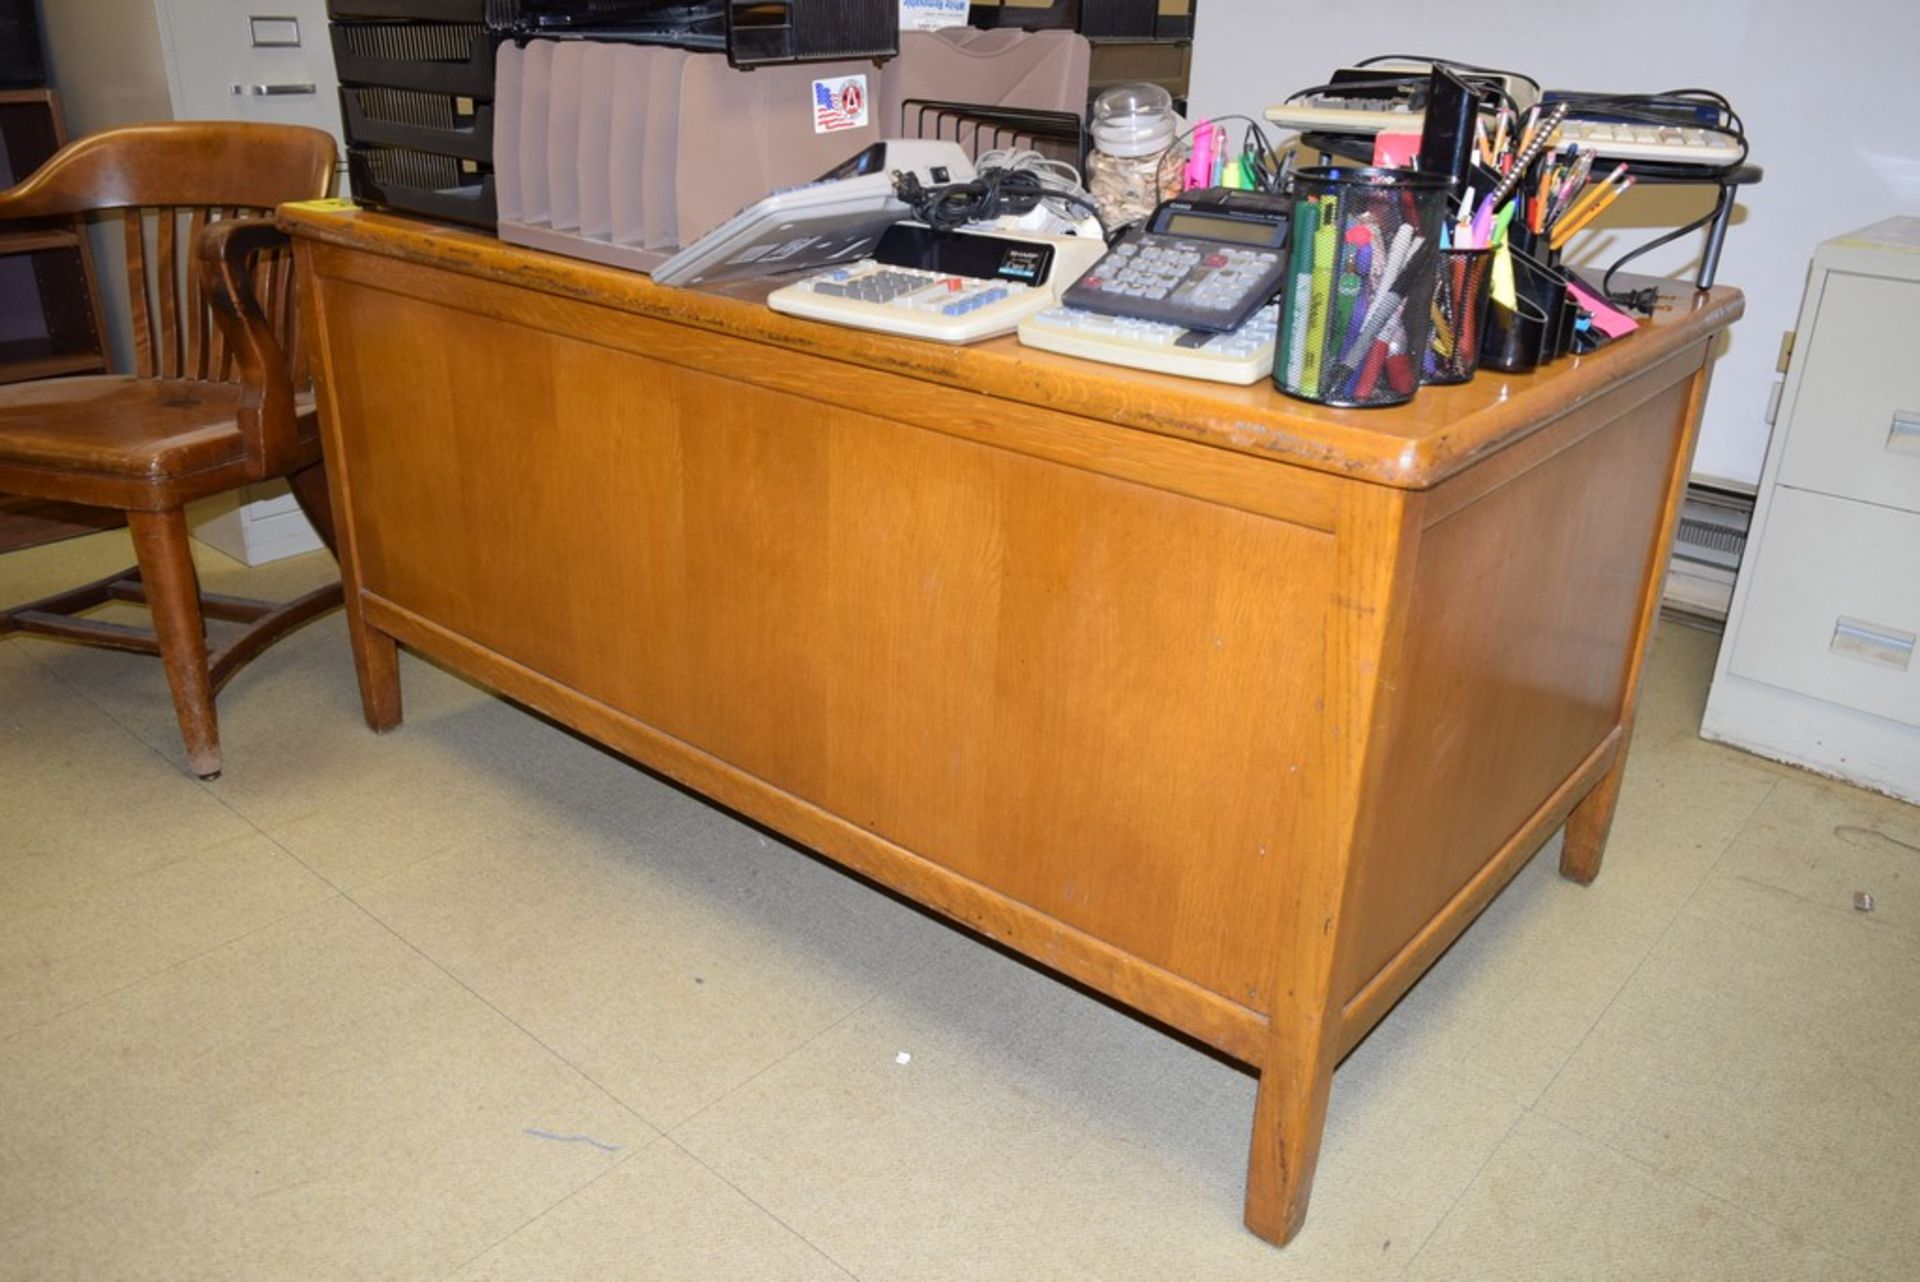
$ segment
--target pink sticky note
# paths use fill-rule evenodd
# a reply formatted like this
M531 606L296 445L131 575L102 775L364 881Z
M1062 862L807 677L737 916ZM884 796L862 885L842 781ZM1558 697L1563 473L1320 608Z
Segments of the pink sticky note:
M1375 167L1392 168L1407 168L1413 166L1420 150L1422 136L1418 133L1383 133L1376 135L1372 162Z
M1638 320L1594 293L1577 280L1571 280L1568 287L1579 306L1591 315L1593 325L1609 338L1617 338L1635 331L1639 326Z

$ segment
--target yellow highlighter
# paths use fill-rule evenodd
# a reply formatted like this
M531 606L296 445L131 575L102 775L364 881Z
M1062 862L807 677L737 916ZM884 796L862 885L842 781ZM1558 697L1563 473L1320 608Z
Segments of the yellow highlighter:
M1339 232L1335 197L1322 198L1321 224L1314 236L1311 285L1301 383L1304 394L1310 396L1318 395L1324 349L1327 314L1339 249Z

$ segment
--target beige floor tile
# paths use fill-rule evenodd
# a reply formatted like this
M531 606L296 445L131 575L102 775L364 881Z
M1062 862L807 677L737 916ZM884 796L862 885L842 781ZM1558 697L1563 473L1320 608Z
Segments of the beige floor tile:
M600 1175L624 1152L652 1141L653 1132L352 905L337 898L0 1045L0 1276L28 1278L410 1278L443 1276Z
M1722 751L1730 751L1697 737L1722 638L1721 631L1699 627L1662 617L1657 624L1637 706L1635 736L1640 746L1678 741Z
M0 642L0 653L9 657L0 668L0 827L0 922L62 904L93 887L137 876L216 845L256 835L248 823L61 681L18 653L12 642Z
M1531 1115L1522 1120L1414 1260L1406 1275L1408 1282L1539 1282L1542 1278L1574 1282L1789 1282L1841 1282L1882 1276L1815 1247L1802 1236L1664 1176L1546 1119Z
M925 963L925 944L946 929L798 851L625 768L645 792L617 794L598 810L530 806L499 831L420 861L356 892L366 908L657 1126L676 1124L843 1017L889 983L897 970Z
M805 1282L810 1279L847 1279L851 1275L670 1142L659 1139L453 1276L457 1282L597 1282L688 1282L695 1279L724 1279L729 1282Z
M1363 1048L1338 1073L1314 1205L1304 1232L1283 1256L1240 1227L1254 1078L972 940L954 936L930 965L673 1132L671 1138L860 1277L922 1279L1393 1276L1503 1135L1519 1110L1426 1064L1394 1060Z
M1858 891L1871 894L1873 921L1920 934L1920 807L1840 784L1805 776L1781 781L1728 852L1720 871L1782 890L1825 908L1852 908Z
M0 936L0 1038L239 938L336 892L257 832L187 853L146 860L116 876L105 875L100 860L87 860L89 876L75 875L64 858L47 861L60 874L58 889L35 885L33 909L7 912Z
M1530 1105L1537 1100L1676 915L1779 781L1725 752L1696 756L1680 773L1642 755L1635 746L1600 875L1587 887L1569 882L1558 874L1560 838L1552 839L1372 1035L1395 1042L1405 1054L1436 1057L1464 1077Z
M341 620L324 620L255 662L264 669L262 684L221 707L229 768L211 787L226 802L336 884L349 890L390 873L417 858L477 841L524 815L604 812L613 807L639 808L677 792L632 764L408 653L401 660L405 721L392 732L376 736L363 725ZM284 674L268 666L284 662Z
M133 566L135 560L130 535L125 528L91 534L0 554L0 608L8 608L89 583Z
M1920 1259L1920 1098L1913 1090L1915 1064L1920 1062L1920 939L1844 907L1818 907L1786 893L1717 872L1699 892L1546 1094L1540 1110L1586 1135L1835 1254L1877 1265Z

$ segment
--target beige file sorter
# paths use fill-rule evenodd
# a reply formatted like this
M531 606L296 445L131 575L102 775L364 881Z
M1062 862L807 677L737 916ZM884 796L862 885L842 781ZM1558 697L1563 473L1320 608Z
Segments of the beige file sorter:
M881 67L867 60L733 69L721 55L656 46L551 39L504 43L497 52L494 154L502 240L630 269L649 272L679 249L771 191L808 183L882 137L917 136L899 125L900 104L913 99L1079 112L1086 96L1088 45L1073 32L955 31L906 34L900 56ZM864 76L866 119L855 126L823 132L816 128L814 82ZM927 126L928 136L955 137L949 120ZM970 152L996 143L969 135L957 138Z
M984 30L970 27L955 27L932 32L902 32L898 63L905 73L886 76L880 105L882 129L890 136L920 137L919 122L901 112L906 101L965 103L981 107L1011 107L1082 114L1086 108L1091 50L1087 38L1066 30L1026 32L1015 29ZM948 120L946 136L952 137L953 122Z

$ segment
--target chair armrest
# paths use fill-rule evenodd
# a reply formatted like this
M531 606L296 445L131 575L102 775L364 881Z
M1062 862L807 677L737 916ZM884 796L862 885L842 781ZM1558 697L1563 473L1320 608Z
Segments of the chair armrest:
M298 456L298 432L288 358L261 305L255 289L255 266L261 254L288 250L289 238L268 217L221 220L202 229L195 249L196 267L206 300L233 357L242 391L240 418L249 472L256 480L279 475L294 465Z

